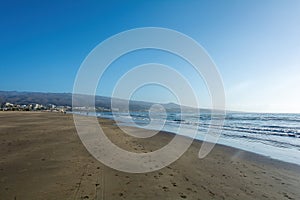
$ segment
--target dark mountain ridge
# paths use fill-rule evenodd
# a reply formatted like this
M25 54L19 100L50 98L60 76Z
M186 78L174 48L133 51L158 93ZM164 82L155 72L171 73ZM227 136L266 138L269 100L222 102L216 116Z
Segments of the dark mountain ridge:
M72 93L55 93L33 92L29 92L7 91L0 91L0 106L7 102L14 104L24 105L33 104L39 104L46 105L53 104L59 106L72 106ZM139 101L129 100L129 107L131 111L147 111L155 103L151 102ZM95 106L107 109L111 109L111 98L103 96L95 96ZM121 111L127 110L126 105L128 104L128 100L114 98L114 102L116 102L115 106ZM180 112L180 105L173 103L169 103L165 104L162 104L164 108L168 111L175 112ZM198 111L194 108L185 106L181 106L181 108L188 112ZM85 105L84 102L85 95L78 95L82 105L80 106L93 106L91 105ZM201 109L201 111L206 110L208 109Z

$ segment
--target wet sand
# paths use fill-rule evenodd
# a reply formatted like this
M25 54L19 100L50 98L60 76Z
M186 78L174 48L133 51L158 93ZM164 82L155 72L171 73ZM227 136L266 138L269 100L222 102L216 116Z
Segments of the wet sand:
M0 112L0 200L49 199L57 200L90 199L101 200L127 199L131 200L141 199L196 199L300 199L300 166L295 165L275 160L259 155L220 145L216 145L212 152L202 160L197 157L202 142L195 141L185 154L179 159L167 167L155 172L140 174L133 174L121 172L107 167L96 160L90 155L82 144L76 132L72 116L59 113L17 112ZM114 143L125 149L137 152L149 152L164 146L173 138L172 134L162 132L149 139L137 139L124 134L111 120L100 119L99 120L107 135ZM136 131L148 131L143 129L129 128Z

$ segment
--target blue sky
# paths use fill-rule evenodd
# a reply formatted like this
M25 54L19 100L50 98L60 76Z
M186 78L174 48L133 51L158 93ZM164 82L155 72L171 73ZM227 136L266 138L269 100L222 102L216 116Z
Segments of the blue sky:
M250 0L238 1L178 1L174 0L164 1L139 1L87 1L14 1L2 1L0 8L0 25L1 29L0 46L1 71L0 90L34 91L51 92L71 92L76 74L82 62L89 52L100 42L117 33L134 28L152 26L170 28L181 32L193 38L204 47L217 65L223 79L225 89L227 108L233 110L268 112L300 112L300 95L299 91L300 79L300 1L294 0L268 1ZM133 65L145 62L168 62L169 55L161 55L157 52L148 51L131 55L126 59L118 60L119 66L126 66L128 71ZM168 91L152 86L141 89L135 93L134 98L141 100L146 100L164 102L173 101L173 97ZM110 71L99 85L98 94L107 96L111 94L111 86L123 71L117 65L112 67ZM208 95L204 84L200 79L195 88L202 102L201 106L206 107L210 105ZM175 62L177 58L173 58L171 63L179 65L181 61ZM188 75L189 71L184 68L180 71Z

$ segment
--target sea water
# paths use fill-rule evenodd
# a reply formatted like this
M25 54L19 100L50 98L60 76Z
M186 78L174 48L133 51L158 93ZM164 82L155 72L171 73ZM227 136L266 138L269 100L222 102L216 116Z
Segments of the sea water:
M244 113L230 112L226 114L224 124L222 128L213 126L211 123L211 116L210 112L197 114L189 113L169 113L162 115L158 114L150 117L148 112L114 113L108 112L95 113L96 116L106 118L113 119L120 122L119 125L147 128L148 123L155 121L159 124L163 123L163 127L157 126L162 130L182 135L189 136L192 131L197 130L196 140L204 140L207 134L208 128L212 125L211 128L220 131L220 136L217 143L245 150L287 162L294 163L300 165L300 114L274 114L252 113ZM155 125L150 128L156 130Z

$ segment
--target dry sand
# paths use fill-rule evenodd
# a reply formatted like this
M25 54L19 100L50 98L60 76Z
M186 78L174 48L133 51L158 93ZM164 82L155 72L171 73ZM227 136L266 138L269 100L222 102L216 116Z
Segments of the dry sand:
M0 200L53 199L57 200L86 199L103 199L107 200L122 199L134 200L139 199L197 199L295 199L300 199L300 166L289 164L233 148L217 145L209 155L202 160L197 157L201 142L195 141L186 153L178 160L166 168L154 172L142 174L132 174L116 171L105 166L93 158L87 151L79 139L74 126L72 115L64 115L59 113L5 112L0 112ZM112 121L101 119L100 122L103 126L107 135L111 140L122 148L138 152L146 152L157 149L170 141L174 135L166 133L161 133L149 139L137 139L124 134ZM139 129L135 129L139 131L147 131Z

